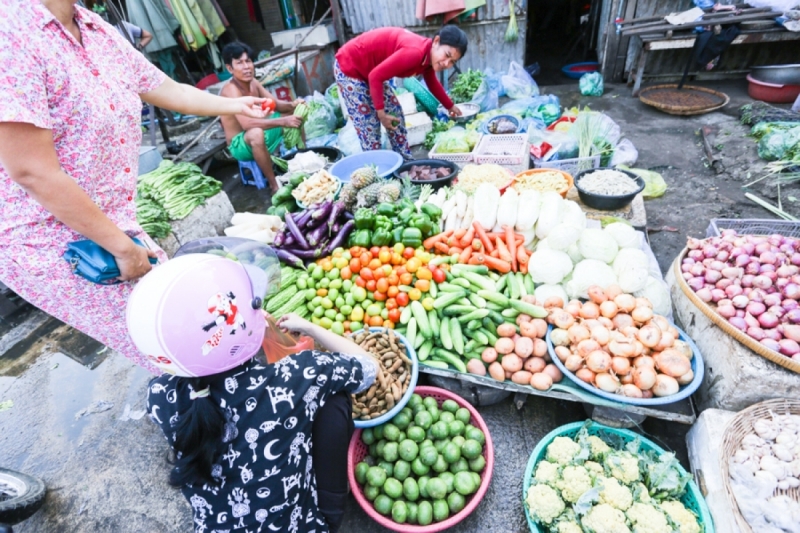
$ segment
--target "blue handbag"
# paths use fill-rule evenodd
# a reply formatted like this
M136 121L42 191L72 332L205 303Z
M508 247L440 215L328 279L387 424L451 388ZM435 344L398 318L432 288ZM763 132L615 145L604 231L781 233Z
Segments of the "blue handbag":
M121 283L117 278L121 275L113 255L91 240L79 240L67 244L67 249L62 256L72 267L74 273L94 283L107 285ZM139 239L132 238L135 244L145 247ZM157 264L157 258L148 258L151 264Z

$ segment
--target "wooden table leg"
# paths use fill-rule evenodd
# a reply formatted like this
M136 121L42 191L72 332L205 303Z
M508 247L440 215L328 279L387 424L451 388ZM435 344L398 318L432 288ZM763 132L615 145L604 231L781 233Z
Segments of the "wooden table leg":
M640 52L638 60L638 64L636 68L635 81L634 86L632 92L632 97L638 97L640 90L643 78L647 57L649 51L646 44L644 44Z

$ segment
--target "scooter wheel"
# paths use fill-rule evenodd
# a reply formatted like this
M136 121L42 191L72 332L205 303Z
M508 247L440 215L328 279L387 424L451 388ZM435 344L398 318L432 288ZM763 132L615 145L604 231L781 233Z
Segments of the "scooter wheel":
M14 525L32 516L43 505L46 492L46 488L43 480L16 471L0 468L0 524L7 524Z

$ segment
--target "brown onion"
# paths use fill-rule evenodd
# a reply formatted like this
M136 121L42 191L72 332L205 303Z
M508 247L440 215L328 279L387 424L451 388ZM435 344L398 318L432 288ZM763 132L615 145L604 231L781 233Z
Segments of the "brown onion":
M637 336L638 340L645 346L652 348L656 347L661 340L662 334L661 330L657 326L651 325L646 325L639 330Z
M642 390L642 398L644 399L648 399L653 398L653 394L651 390Z
M669 396L675 394L679 391L680 387L676 379L664 374L658 374L656 378L656 382L652 389L653 394L658 397Z
M587 302L583 304L580 312L580 316L585 319L595 319L600 316L600 312L599 307L596 303L592 302Z
M612 284L605 289L605 293L608 299L611 300L615 299L619 295L623 292L621 288L616 284Z
M652 319L654 315L652 309L648 307L638 306L630 313L634 321L640 324L646 323Z
M616 304L612 301L606 301L600 304L600 312L602 316L611 319L617 314L618 308Z
M622 375L618 375L618 377L623 385L630 384L634 383L633 382L633 377L632 373L627 373L629 374Z
M598 319L584 319L582 321L582 325L589 329L590 330L594 327L600 326L604 325L600 322L599 318L603 318L602 317L598 317Z
M670 331L662 331L661 338L659 342L653 349L656 351L662 351L666 349L670 348L674 345L675 338Z
M656 383L657 374L654 369L645 366L643 367L635 368L633 372L633 383L641 390L650 390Z
M607 345L610 340L610 332L608 328L604 327L595 327L591 329L591 338L595 341L602 346Z
M565 304L563 300L560 296L551 296L544 300L543 306L545 309L556 308L563 308Z
M570 313L573 317L578 318L580 314L580 312L582 305L580 302L572 301L565 307L566 311Z
M607 297L604 291L601 287L595 285L591 286L587 289L588 298L594 303L599 305L607 300Z
M612 320L608 318L602 316L597 319L598 323L604 327L608 328L610 330L615 328L615 327Z
M554 349L554 351L561 362L567 360L565 359L571 355L571 351L565 346L559 346Z
M583 358L576 354L571 354L564 362L565 367L572 372L576 372L583 367Z
M618 307L621 312L630 313L635 309L636 305L635 299L632 295L623 293L615 297L614 300L615 303Z
M668 331L671 326L668 320L664 317L660 315L654 315L651 321L660 328L663 332Z
M561 309L552 308L550 312L548 319L554 326L563 329L569 329L575 322L575 318L571 314Z
M620 383L618 379L614 376L608 373L600 373L595 376L594 384L598 388L606 392L612 393L616 393L620 387Z
M535 389L542 391L548 390L552 386L553 382L551 376L545 373L541 372L533 375L530 380L530 385Z
M691 370L685 374L677 379L679 385L687 385L693 381L694 377L694 372Z
M635 354L635 345L629 341L625 342L621 341L613 340L608 344L608 349L611 354L615 356L622 357L633 357Z
M553 364L547 364L542 372L550 376L553 382L555 383L559 382L563 379L563 375L559 368Z
M586 367L590 370L596 373L600 373L607 372L611 367L612 358L605 352L601 350L595 350L588 354L585 358Z
M677 350L671 349L667 349L654 357L657 369L662 373L674 378L678 378L688 373L691 369L691 362Z
M633 318L629 314L623 313L618 313L612 320L614 325L617 329L621 329L625 327L633 326L634 322Z
M582 341L591 338L591 334L589 328L583 325L579 324L575 324L568 329L569 340L571 344L577 344Z
M631 364L629 358L619 357L613 357L611 360L611 369L619 376L628 374L631 368Z
M633 364L634 368L647 367L655 369L655 362L653 357L647 356L640 356L633 359Z
M632 384L625 384L620 388L619 392L622 396L637 398L642 398L642 392L639 388Z
M686 342L681 340L677 340L673 343L672 348L678 351L690 360L693 358L693 352L690 345Z
M582 357L587 357L591 352L601 350L600 344L596 341L592 339L587 339L579 343L576 348L576 352Z
M575 372L576 377L587 383L593 383L595 378L595 373L587 368L581 368Z
M639 307L647 307L651 309L653 308L653 305L651 301L647 298L642 297L638 297L637 299L636 297L636 306Z

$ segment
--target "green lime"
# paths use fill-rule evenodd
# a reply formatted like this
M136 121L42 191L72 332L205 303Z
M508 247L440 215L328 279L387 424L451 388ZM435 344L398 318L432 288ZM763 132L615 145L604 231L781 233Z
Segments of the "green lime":
M415 414L415 423L420 427L425 430L431 427L433 419L429 411L423 410Z
M402 460L398 460L394 465L394 477L400 481L404 481L411 473L411 466L409 462Z
M389 442L384 446L383 453L383 458L387 461L392 463L398 459L398 449L399 447L397 442Z
M414 441L409 439L405 439L399 443L399 455L401 459L411 462L416 458L419 452L419 446Z
M369 458L373 459L380 456L378 452L378 445L379 444L375 443L369 446Z
M373 428L371 428L373 432L375 439L379 441L383 439L384 438L383 433L384 426L380 425Z
M450 442L447 438L439 440L434 441L434 446L437 451L437 452L442 453L446 445Z
M430 467L424 464L418 456L411 464L411 468L413 473L417 476L421 476L426 474L430 471Z
M394 464L390 462L386 461L380 461L378 464L379 467L383 469L386 473L388 477L389 477L393 476L394 472Z
M477 473L481 472L485 468L486 464L485 458L481 455L469 461L469 467L472 472L477 472Z
M413 410L407 404L407 406L403 408L400 412L406 414L409 418L410 421L413 417Z
M438 421L441 414L441 412L438 408L434 407L435 408L428 408L427 410L430 414L433 422L437 422Z
M407 433L408 438L418 444L424 441L425 437L425 430L420 427L416 426L412 426L408 428Z
M374 503L375 510L380 514L385 516L390 514L393 504L393 500L384 494L381 494L375 498Z
M399 427L390 422L385 424L383 428L383 435L386 440L391 441L397 441L400 433Z
M379 466L374 466L369 468L366 474L366 479L368 484L374 487L382 488L388 476L386 471Z
M411 417L406 413L401 411L392 419L392 423L401 430L405 430L409 425L411 421Z
M461 448L466 441L466 439L462 436L464 435L457 435L450 440Z
M467 460L462 456L460 459L450 465L450 471L454 474L464 471L469 471L469 465Z
M433 442L430 438L426 438L421 444L420 442L420 449L427 446L433 446Z
M374 501L381 493L381 488L370 485L366 485L364 488L364 495L366 499L370 501Z
M455 420L455 415L452 413L448 411L442 411L444 410L440 411L439 420L448 424L453 421Z
M438 408L438 403L435 398L428 396L430 397L427 397L423 398L423 404L424 404L426 408L430 409L431 408Z
M397 441L398 443L401 442L407 438L407 436L405 432L404 431L400 431Z
M364 444L368 446L372 445L376 440L372 428L366 428L362 433L361 437Z
M461 450L459 446L452 442L448 442L444 448L442 454L444 458L448 464L453 464L461 458Z
M447 502L442 499L440 500L435 500L433 503L433 518L435 522L440 522L446 520L449 516L449 508Z
M448 432L450 437L454 437L458 435L462 435L465 430L465 424L459 420L455 420L455 421L448 424Z
M462 407L457 410L455 414L455 418L461 422L466 425L470 423L471 418L471 414L468 409Z
M427 489L428 497L435 500L442 499L446 497L447 493L447 486L445 481L439 477L435 477L430 479L427 484Z
M464 496L457 492L453 492L448 495L447 500L446 499L450 513L456 514L464 509L466 502Z
M426 501L421 501L418 507L417 517L417 521L420 526L426 526L432 524L432 506L430 502Z
M434 439L444 439L448 437L448 425L444 421L440 420L432 425L430 429L431 434Z
M362 485L366 483L366 474L370 467L367 463L362 461L356 465L355 470L355 477L358 483Z
M428 411L423 403L418 403L412 407L413 414L415 415L420 412L424 411Z
M425 465L429 467L434 465L436 463L439 456L438 452L433 446L427 446L420 449L419 458L423 465Z
M432 468L435 472L440 473L447 471L450 466L444 458L442 454L438 454L436 462L432 466Z
M419 488L417 483L415 479L411 477L407 477L403 482L403 493L406 499L412 501L416 501L419 497Z
M383 456L383 454L387 441L383 440L380 440L377 444L375 450L375 457L379 458Z
M450 472L443 472L437 477L444 481L446 485L448 494L454 490L454 483L455 475Z
M406 523L408 516L408 510L405 502L401 501L396 501L393 505L391 511L392 520L397 523L401 524Z
M453 400L449 399L446 399L442 404L442 409L451 413L455 414L459 408L459 407L458 403Z
M430 480L430 476L425 475L418 477L417 482L420 495L423 498L429 498L429 495L427 491L427 485Z
M419 394L415 393L413 393L409 399L408 405L413 408L415 406L423 403L423 399L422 398Z
M469 460L475 459L483 453L483 449L480 443L476 440L468 439L463 443L461 450L463 456Z
M408 510L407 524L408 523L413 525L418 523L418 505L413 502L406 502Z
M476 441L483 445L485 444L485 437L482 431L474 426L468 425L465 430L465 435L467 439L471 439Z
M392 477L388 478L383 486L383 490L385 494L394 500L398 498L402 495L403 487L402 483L397 479Z
M454 487L457 492L462 495L466 496L474 493L477 488L474 484L472 476L469 472L458 472L454 477Z
M474 485L476 488L476 492L480 486L482 482L481 476L478 473L474 472L470 472L471 477L472 475Z

